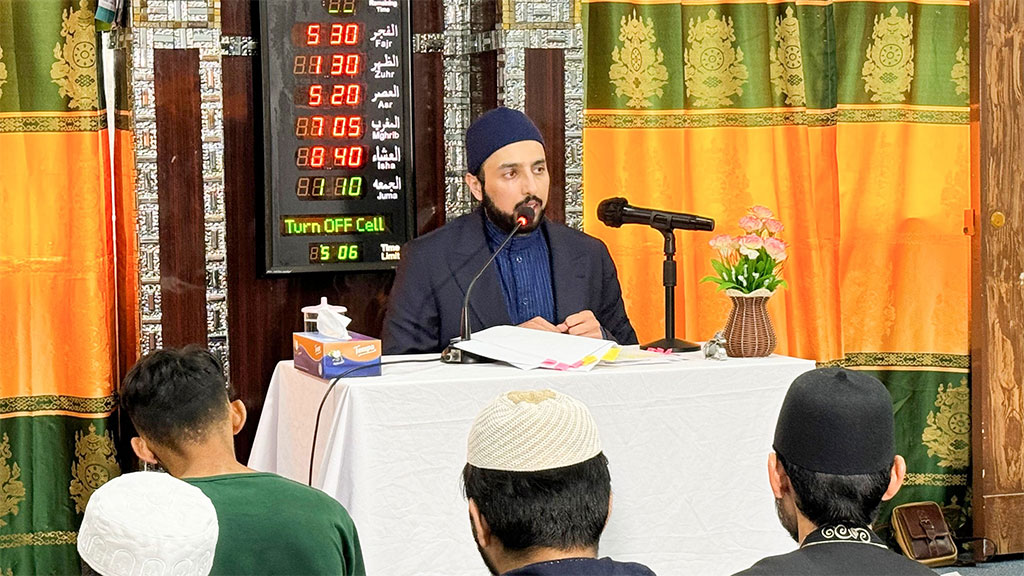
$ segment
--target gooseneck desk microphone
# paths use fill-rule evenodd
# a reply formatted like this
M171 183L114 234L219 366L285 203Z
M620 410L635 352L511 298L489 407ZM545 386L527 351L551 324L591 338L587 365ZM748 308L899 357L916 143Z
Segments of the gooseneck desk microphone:
M471 329L468 310L471 293L476 282L518 231L522 228L530 225L536 219L536 212L530 206L524 205L515 209L516 224L504 240L474 277L467 288L461 310L460 325L460 336L452 341L441 353L441 361L445 363L463 364L470 363L490 362L492 360L455 348L454 343L461 341L467 341L471 339Z

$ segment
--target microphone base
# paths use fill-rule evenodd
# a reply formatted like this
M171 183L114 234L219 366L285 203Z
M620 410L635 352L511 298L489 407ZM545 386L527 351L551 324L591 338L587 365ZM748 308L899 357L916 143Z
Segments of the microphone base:
M442 351L440 359L443 363L456 364L494 363L494 360L475 354L459 349L450 345Z
M641 346L641 349L656 348L665 350L671 349L673 353L680 352L690 352L700 350L700 346L695 343L673 338L668 340L664 338Z

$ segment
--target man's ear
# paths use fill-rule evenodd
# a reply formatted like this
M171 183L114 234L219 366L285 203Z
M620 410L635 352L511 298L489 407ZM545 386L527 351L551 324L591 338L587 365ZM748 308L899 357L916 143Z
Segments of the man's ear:
M474 536L480 548L486 548L490 543L492 536L489 527L485 518L481 515L476 503L473 499L469 499L469 514Z
M235 435L239 433L245 424L247 416L247 412L244 403L239 399L230 403L230 412L232 428L232 434Z
M896 454L893 465L890 471L890 479L888 487L882 497L882 501L887 501L891 499L897 494L903 483L906 473L906 462L902 456Z
M156 465L158 461L154 453L153 453L146 440L141 437L137 436L131 439L130 443L134 452L139 459L150 464Z
M478 201L483 201L483 194L482 185L479 179L474 175L470 173L466 173L464 178L466 184L469 188L474 198Z
M786 493L791 491L791 486L787 475L784 468L778 458L776 453L772 452L768 458L768 471L769 481L773 494L776 499L782 499Z

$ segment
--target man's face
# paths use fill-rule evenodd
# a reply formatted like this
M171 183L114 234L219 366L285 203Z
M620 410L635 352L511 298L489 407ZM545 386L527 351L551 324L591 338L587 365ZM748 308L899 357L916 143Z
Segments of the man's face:
M540 224L549 194L549 176L543 144L530 140L512 143L501 148L490 156L482 165L483 182L470 174L466 177L475 198L482 203L490 220L508 233L514 226L516 208L528 204L537 215L532 224L522 231L531 231Z

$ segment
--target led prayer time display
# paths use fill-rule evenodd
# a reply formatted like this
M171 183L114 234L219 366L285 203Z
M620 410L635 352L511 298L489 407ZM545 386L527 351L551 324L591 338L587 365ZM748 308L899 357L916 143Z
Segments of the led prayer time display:
M273 273L329 270L392 269L400 256L400 247L413 235L411 160L410 43L409 0L260 0L264 105L267 271ZM380 248L372 242L318 241L316 237L374 237Z

